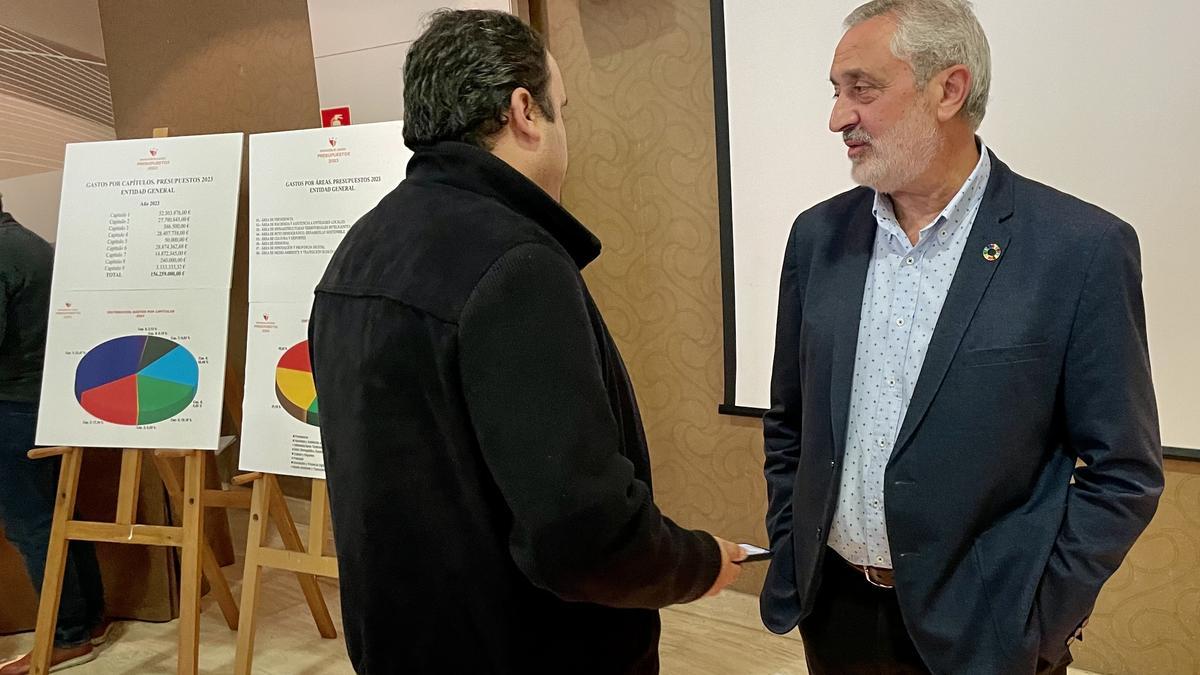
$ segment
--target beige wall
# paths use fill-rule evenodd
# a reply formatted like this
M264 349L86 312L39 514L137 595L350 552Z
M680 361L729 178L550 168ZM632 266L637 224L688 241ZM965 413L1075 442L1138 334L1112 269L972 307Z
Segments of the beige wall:
M561 63L570 102L565 114L572 157L563 202L600 236L605 251L585 276L628 364L643 412L653 460L656 495L665 512L686 526L705 528L731 539L764 543L765 486L761 471L761 426L758 421L717 415L723 375L719 245L709 12L707 0L675 0L658 2L553 0L542 4L551 49ZM763 565L749 566L737 588L755 593L761 584Z
M562 66L570 100L566 115L572 159L563 201L604 241L604 253L585 275L628 363L643 411L654 465L657 498L666 512L682 523L733 538L761 542L766 538L761 521L765 510L760 422L720 416L715 411L722 394L721 304L709 0L552 0L534 4L534 21L548 32L550 47ZM1170 462L1166 492L1156 520L1103 593L1084 642L1076 648L1077 665L1103 673L1153 674L1200 673L1200 464ZM754 566L737 587L755 593L761 585L762 566Z
M1083 642L1075 651L1077 665L1096 672L1135 675L1200 674L1200 462L1167 461L1167 485L1154 520L1102 593Z
M51 41L59 47L73 51L75 56L90 56L103 62L104 48L97 0L4 0L0 5L0 22L15 30Z

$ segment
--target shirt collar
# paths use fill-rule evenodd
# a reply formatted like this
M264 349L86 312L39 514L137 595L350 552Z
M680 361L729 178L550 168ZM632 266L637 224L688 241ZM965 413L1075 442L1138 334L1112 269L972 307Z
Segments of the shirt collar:
M975 168L956 195L947 205L933 222L923 227L920 233L920 240L924 240L927 231L944 223L939 232L944 233L942 239L949 239L982 200L991 172L991 164L990 153L982 140L976 136L980 154L980 158ZM872 210L879 227L892 237L905 237L894 211L891 198L886 194L876 191Z

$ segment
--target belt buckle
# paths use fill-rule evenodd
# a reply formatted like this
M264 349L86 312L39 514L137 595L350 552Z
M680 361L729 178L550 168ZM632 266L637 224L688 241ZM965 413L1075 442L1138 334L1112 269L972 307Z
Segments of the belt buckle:
M835 555L851 568L861 573L870 585L881 589L890 590L894 590L894 584L888 584L876 579L878 572L889 571L879 568L875 568L865 565L860 565L852 562L843 557L835 551Z
M890 585L876 580L876 575L875 568L865 566L861 568L867 581L872 585L878 588L890 590L894 589L894 585Z

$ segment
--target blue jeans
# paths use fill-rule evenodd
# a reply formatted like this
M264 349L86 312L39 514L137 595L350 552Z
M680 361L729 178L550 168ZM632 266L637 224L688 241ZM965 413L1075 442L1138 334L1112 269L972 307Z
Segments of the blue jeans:
M7 538L23 556L27 570L36 590L41 591L52 520L60 461L56 459L29 460L26 454L34 446L37 412L37 404L0 401L0 518ZM90 542L72 541L69 546L55 636L55 647L72 647L89 642L91 630L104 618L104 599L102 581L93 546Z

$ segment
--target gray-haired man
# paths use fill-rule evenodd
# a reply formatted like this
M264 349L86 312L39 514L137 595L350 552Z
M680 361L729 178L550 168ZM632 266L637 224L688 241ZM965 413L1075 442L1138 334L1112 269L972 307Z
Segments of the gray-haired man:
M1137 239L1131 227L1106 212L1015 174L974 135L986 110L990 62L987 40L968 3L961 0L876 0L852 12L829 73L836 96L829 127L844 138L858 187L800 214L784 255L770 410L764 420L769 507L767 523L775 555L761 599L764 623L778 633L800 626L811 673L1005 673L1064 672L1071 641L1081 630L1101 588L1154 514L1163 479L1155 402L1149 370Z

